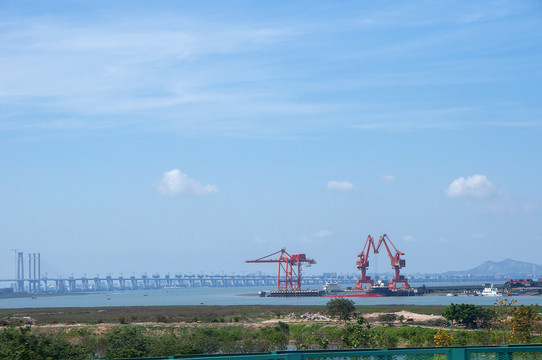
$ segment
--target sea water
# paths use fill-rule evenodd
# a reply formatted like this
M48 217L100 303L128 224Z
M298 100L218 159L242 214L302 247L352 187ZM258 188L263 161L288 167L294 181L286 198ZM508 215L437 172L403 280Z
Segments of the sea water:
M188 305L324 305L331 299L324 297L283 298L257 297L258 290L270 291L274 290L254 287L227 287L225 288L174 288L151 290L135 290L57 295L37 295L33 298L29 297L0 299L0 308L85 307L129 306L165 306ZM537 304L542 305L542 296L518 297L442 296L427 296L397 297L375 297L349 298L357 305L448 305L452 303L465 303L477 305L493 305L496 301L506 298L516 300L518 304Z

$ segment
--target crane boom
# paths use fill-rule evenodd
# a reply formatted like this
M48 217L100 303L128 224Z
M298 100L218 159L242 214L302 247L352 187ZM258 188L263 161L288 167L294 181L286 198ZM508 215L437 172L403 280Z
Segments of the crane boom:
M374 280L373 280L368 276L366 276L366 272L369 266L369 252L372 245L373 252L376 252L374 241L373 237L369 234L366 241L361 253L357 255L360 259L356 263L357 267L361 272L361 277L356 284L355 289L362 289L364 284L369 284L369 289L374 284Z
M312 259L308 259L305 254L294 254L290 255L284 248L276 252L255 260L246 260L245 263L278 263L277 287L277 291L284 291L289 290L293 291L300 290L302 277L301 270L301 266L303 263L310 264L316 264L316 261ZM271 259L269 258L280 253L279 259ZM281 273L284 273L284 277L281 277Z
M362 252L357 256L361 259L356 262L357 267L361 272L361 277L357 281L355 289L362 289L364 284L369 284L369 288L373 286L374 282L369 276L366 276L366 272L369 266L369 262L368 258L370 249L372 245L374 255L378 254L381 246L383 244L386 250L390 260L391 266L395 271L394 278L390 280L389 288L396 289L396 283L403 283L402 288L406 289L410 288L408 281L403 275L400 275L400 269L406 266L406 261L400 257L405 254L397 249L387 235L388 234L383 234L379 239L378 243L375 247L373 236L369 235L364 246ZM392 246L395 251L395 255L393 255L389 248L388 243Z

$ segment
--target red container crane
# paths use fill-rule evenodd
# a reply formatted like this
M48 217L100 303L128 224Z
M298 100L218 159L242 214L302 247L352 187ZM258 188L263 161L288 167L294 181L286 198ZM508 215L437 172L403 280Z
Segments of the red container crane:
M301 279L302 281L301 267L302 263L312 264L316 264L315 260L306 258L306 254L294 254L290 255L284 248L276 252L261 258L254 260L246 260L245 263L278 263L277 291L284 291L288 290L293 291L297 291L301 289ZM280 253L279 259L271 259L269 258ZM280 275L284 272L284 276Z
M361 277L356 284L355 289L362 289L364 284L370 284L369 288L373 286L374 282L369 276L366 276L366 270L368 269L369 265L368 257L370 248L373 247L373 253L377 254L381 245L384 244L391 262L391 266L394 270L395 274L394 278L390 280L388 287L391 289L396 289L396 283L403 283L401 288L406 289L410 288L408 281L403 275L400 275L400 269L406 266L406 261L400 258L400 256L405 254L397 249L386 234L383 234L379 239L377 246L375 246L373 237L369 235L361 253L357 255L360 259L356 264L358 269L361 270ZM392 254L388 245L388 241L395 251L395 255Z
M366 276L366 271L369 266L369 251L372 245L374 254L376 251L373 237L370 235L368 235L366 242L363 248L362 252L357 255L360 259L356 263L356 267L361 271L361 275L360 279L358 279L356 284L355 289L363 289L363 284L369 284L369 288L373 286L374 282L370 277L371 276Z

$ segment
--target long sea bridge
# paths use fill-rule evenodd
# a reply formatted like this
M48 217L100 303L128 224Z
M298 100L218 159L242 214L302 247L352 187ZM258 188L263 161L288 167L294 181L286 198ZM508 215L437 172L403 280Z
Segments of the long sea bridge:
M168 275L162 276L158 274L150 275L144 275L127 277L121 276L102 276L88 277L84 276L78 277L71 276L66 278L60 277L50 278L46 277L26 279L0 279L0 282L15 284L15 292L39 293L44 292L79 292L125 290L173 288L216 287L240 287L263 286L277 286L277 275L242 275L194 274L177 274L173 276ZM307 286L316 285L323 285L327 281L333 281L345 285L355 284L356 280L355 274L333 276L319 275L303 276L303 284Z
M0 279L0 287L10 286L14 292L23 293L35 293L52 292L59 293L128 290L175 288L222 287L275 287L277 283L277 276L252 274L247 275L201 274L177 274L172 276L168 274L164 275L155 274L151 275L144 274L138 276L134 275L127 277L121 275L117 276L108 275L91 277L83 276L55 277L39 276L21 279ZM354 285L359 276L355 274L344 274L327 273L319 275L303 275L303 285L309 287L321 287L327 282L335 282L345 287ZM431 283L436 282L457 282L452 279L446 279L427 277L420 278L412 277L408 280L415 282ZM485 277L469 278L470 281L487 282L494 282L495 278Z

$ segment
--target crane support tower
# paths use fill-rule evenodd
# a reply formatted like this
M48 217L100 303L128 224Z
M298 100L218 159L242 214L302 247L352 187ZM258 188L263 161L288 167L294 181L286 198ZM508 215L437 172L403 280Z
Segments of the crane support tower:
M313 264L317 264L315 260L306 258L306 254L294 254L290 255L284 248L276 252L261 258L254 260L246 260L245 263L278 263L277 291L284 291L288 290L293 291L297 291L301 290L301 285L302 277L301 266L304 262L308 265ZM280 254L278 259L270 258L278 254Z
M397 249L386 234L383 234L379 239L378 243L375 247L374 238L370 235L368 236L364 246L362 252L357 255L359 259L356 263L356 267L361 271L361 275L356 284L355 289L363 289L363 284L369 284L369 288L373 286L374 282L369 276L366 276L366 272L369 266L369 252L372 246L374 255L378 253L381 245L384 244L391 263L391 266L394 270L394 278L390 280L388 287L391 289L397 289L396 284L398 283L402 283L401 289L409 289L410 287L406 278L402 275L400 275L400 269L406 266L406 260L399 258L405 254ZM395 251L395 256L391 252L388 243L392 246Z

